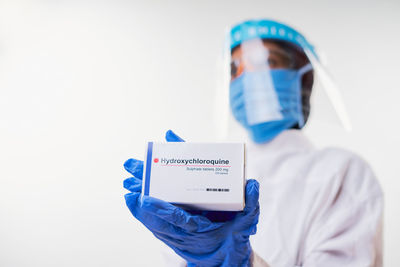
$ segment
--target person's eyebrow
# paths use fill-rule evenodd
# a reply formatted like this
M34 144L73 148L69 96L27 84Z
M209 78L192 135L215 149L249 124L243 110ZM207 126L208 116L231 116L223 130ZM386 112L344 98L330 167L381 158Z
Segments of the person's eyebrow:
M286 51L277 49L272 49L267 51L269 51L269 54L282 55L288 58L290 58L289 54Z

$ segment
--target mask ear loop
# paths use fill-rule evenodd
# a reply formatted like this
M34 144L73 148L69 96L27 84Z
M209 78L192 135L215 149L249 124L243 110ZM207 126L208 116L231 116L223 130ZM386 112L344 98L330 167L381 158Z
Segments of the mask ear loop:
M301 79L305 73L306 73L313 70L313 68L311 64L309 63L297 70L298 76L298 95L297 93L298 99L297 98L298 104L298 109L299 119L298 124L299 122L299 127L301 128L303 127L305 123L304 121L304 117L302 109L303 109L302 105L301 92L302 88L301 87Z

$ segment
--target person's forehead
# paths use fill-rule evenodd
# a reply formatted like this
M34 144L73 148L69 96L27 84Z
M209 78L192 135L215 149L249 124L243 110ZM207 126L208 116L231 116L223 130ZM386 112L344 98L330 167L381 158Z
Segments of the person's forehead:
M266 40L255 39L251 40L248 40L243 42L239 47L235 48L232 54L232 57L236 57L241 56L243 52L243 48L247 50L248 48L249 50L254 49L266 48L269 50L282 50L282 49L279 44L271 40Z

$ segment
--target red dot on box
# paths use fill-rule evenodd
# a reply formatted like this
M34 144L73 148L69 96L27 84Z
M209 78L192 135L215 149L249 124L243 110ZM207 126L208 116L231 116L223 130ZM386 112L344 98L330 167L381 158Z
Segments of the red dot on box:
M159 161L158 157L157 159L156 157L153 161L155 162L153 163L158 163Z

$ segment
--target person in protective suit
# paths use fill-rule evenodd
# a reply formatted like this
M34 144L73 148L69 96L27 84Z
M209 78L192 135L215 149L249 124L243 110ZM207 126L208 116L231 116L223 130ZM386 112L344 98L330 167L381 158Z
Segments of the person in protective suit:
M125 195L126 203L132 214L169 247L170 255L167 266L269 266L273 267L348 266L382 266L382 226L383 194L371 168L362 158L346 150L335 148L316 149L301 131L308 119L310 111L310 96L319 61L314 49L300 33L285 24L270 20L249 20L234 26L230 32L230 80L229 93L231 113L238 124L248 132L250 140L247 144L247 176L258 178L247 180L245 209L241 212L186 211L169 203L147 196L140 198L143 161L130 159L123 165L134 177L124 180L124 187L132 192ZM184 141L170 130L166 135L167 142L179 142Z

